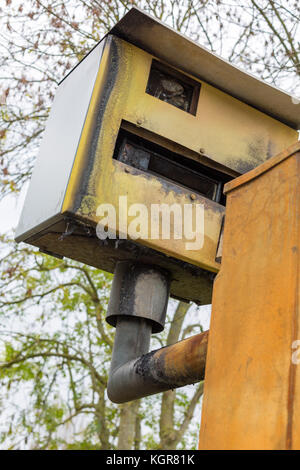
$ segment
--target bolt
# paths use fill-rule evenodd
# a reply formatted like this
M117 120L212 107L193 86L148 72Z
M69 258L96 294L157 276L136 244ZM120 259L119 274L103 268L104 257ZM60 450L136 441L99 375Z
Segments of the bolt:
M192 200L195 200L196 199L196 195L192 193L190 196L191 201Z
M200 148L199 152L202 154L205 154L205 149L204 148Z

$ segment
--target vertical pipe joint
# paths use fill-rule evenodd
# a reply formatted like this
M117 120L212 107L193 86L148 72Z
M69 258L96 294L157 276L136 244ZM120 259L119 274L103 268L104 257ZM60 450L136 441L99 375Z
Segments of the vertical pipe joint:
M109 324L116 327L117 325L117 319L123 316L134 318L142 318L148 321L152 326L152 333L156 333L161 332L164 328L169 292L169 278L167 273L155 267L131 262L133 261L122 261L117 263L116 267L106 319Z

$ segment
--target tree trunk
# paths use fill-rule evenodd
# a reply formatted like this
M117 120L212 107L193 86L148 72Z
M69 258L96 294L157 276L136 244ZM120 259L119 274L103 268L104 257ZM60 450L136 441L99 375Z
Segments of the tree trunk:
M99 396L99 397L97 405L95 412L95 416L97 423L98 432L97 432L99 440L101 444L101 450L108 450L111 448L109 438L109 432L105 418L105 409L106 405L104 395L104 389L100 390L98 390Z
M140 449L141 439L142 441L141 425L142 418L140 413L139 412L139 407L141 400L138 400L138 408L136 414L135 433L134 449L137 450L138 450Z
M174 408L176 396L176 391L169 390L171 391L164 392L162 396L160 423L160 441L159 448L168 450L169 449L174 449L173 445L176 438L177 433L174 427ZM180 334L185 317L190 305L189 303L179 302L176 309L173 320L170 327L167 340L167 345L176 343L179 339Z
M139 437L139 417L138 415L140 402L137 400L131 402L120 405L120 420L118 437L118 441L117 450L131 450L140 446L138 441Z

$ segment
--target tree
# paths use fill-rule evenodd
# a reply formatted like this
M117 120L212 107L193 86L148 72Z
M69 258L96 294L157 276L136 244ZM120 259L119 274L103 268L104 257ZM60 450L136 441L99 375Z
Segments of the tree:
M161 448L173 448L184 445L195 445L197 437L186 433L202 392L203 383L188 393L184 390L170 392L119 407L108 402L106 395L106 382L114 331L103 321L112 277L100 271L71 261L50 258L25 245L15 246L7 236L1 239L1 333L3 361L1 366L2 404L10 403L3 411L6 425L2 434L3 443L15 447L27 445L34 448ZM30 176L58 82L95 44L106 31L133 5L139 6L232 62L289 91L299 94L299 4L292 0L248 0L244 1L180 0L133 1L125 0L29 0L8 0L0 8L0 154L1 192L3 196L18 193ZM200 324L187 326L188 305L180 303L171 312L165 334L155 341L170 344L196 331Z
M144 417L138 401L119 407L110 403L106 396L107 373L112 351L114 330L105 323L104 318L110 287L110 276L96 269L89 268L69 260L58 260L28 248L14 247L1 258L3 276L0 283L1 337L4 346L0 374L3 393L2 403L14 397L4 414L7 425L2 435L2 441L15 447L26 442L32 448L40 449L57 447L99 449L140 447L141 443L141 422ZM183 432L190 422L200 394L198 388L193 401L188 405L185 392L180 393L185 400L182 406L177 402L177 408L183 408L184 420L173 441L177 445L183 437ZM179 303L173 320L169 324L168 340L174 342L178 339L189 304ZM172 403L171 409L162 410L161 443L153 439L152 445L165 448L167 444L164 435L169 417L174 425L175 392L172 392L172 399L168 398L168 404ZM67 422L76 425L83 417L77 440L72 432L72 443L69 434L65 435ZM20 389L30 398L28 404ZM151 407L156 399L150 398Z
M105 394L107 378L107 367L112 346L112 331L108 330L102 318L106 307L110 284L110 277L99 271L85 268L77 263L60 261L28 249L16 248L15 252L6 254L2 260L3 276L1 287L2 300L1 305L2 317L1 334L5 347L5 356L1 368L1 379L9 394L18 392L20 386L28 388L28 392L31 397L31 404L17 414L11 404L10 408L12 415L8 417L12 432L18 430L18 439L28 440L33 448L53 448L60 443L68 446L67 442L57 434L57 430L80 415L85 416L92 414L93 419L88 421L79 445L88 448L99 447L105 449L111 448L109 423L114 421L116 407L107 406ZM8 326L11 313L17 323L13 329L3 327L5 322ZM22 409L22 397L19 393L20 409ZM96 435L99 442L94 441Z

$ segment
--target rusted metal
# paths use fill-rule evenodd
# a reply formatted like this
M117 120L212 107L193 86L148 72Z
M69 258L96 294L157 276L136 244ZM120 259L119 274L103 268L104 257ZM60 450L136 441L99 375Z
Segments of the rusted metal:
M300 288L299 276L300 258L300 141L293 146L249 173L240 177L226 185L227 201L221 269L215 280L214 286L200 435L200 449L256 449L267 450L300 449L300 377L299 354L300 322L299 308Z
M206 357L208 337L208 331L206 331L172 345L145 354L140 357L136 357L123 364L118 366L113 361L108 384L107 393L112 402L121 403L133 400L198 382L204 379ZM127 327L128 334L140 338L132 328L133 324L137 320L129 318L127 321L132 322ZM126 336L128 343L128 336L124 335L124 327L121 326L119 333L123 340ZM142 346L148 343L143 336ZM132 341L131 350L136 348L136 342L134 347ZM122 348L122 357L124 361L124 348Z
M162 386L166 385L170 388L175 388L194 383L204 379L208 336L208 331L199 334L178 342L176 344L153 351L141 357L135 364L135 370L137 374L142 376L147 380L151 380L156 383L158 383Z

